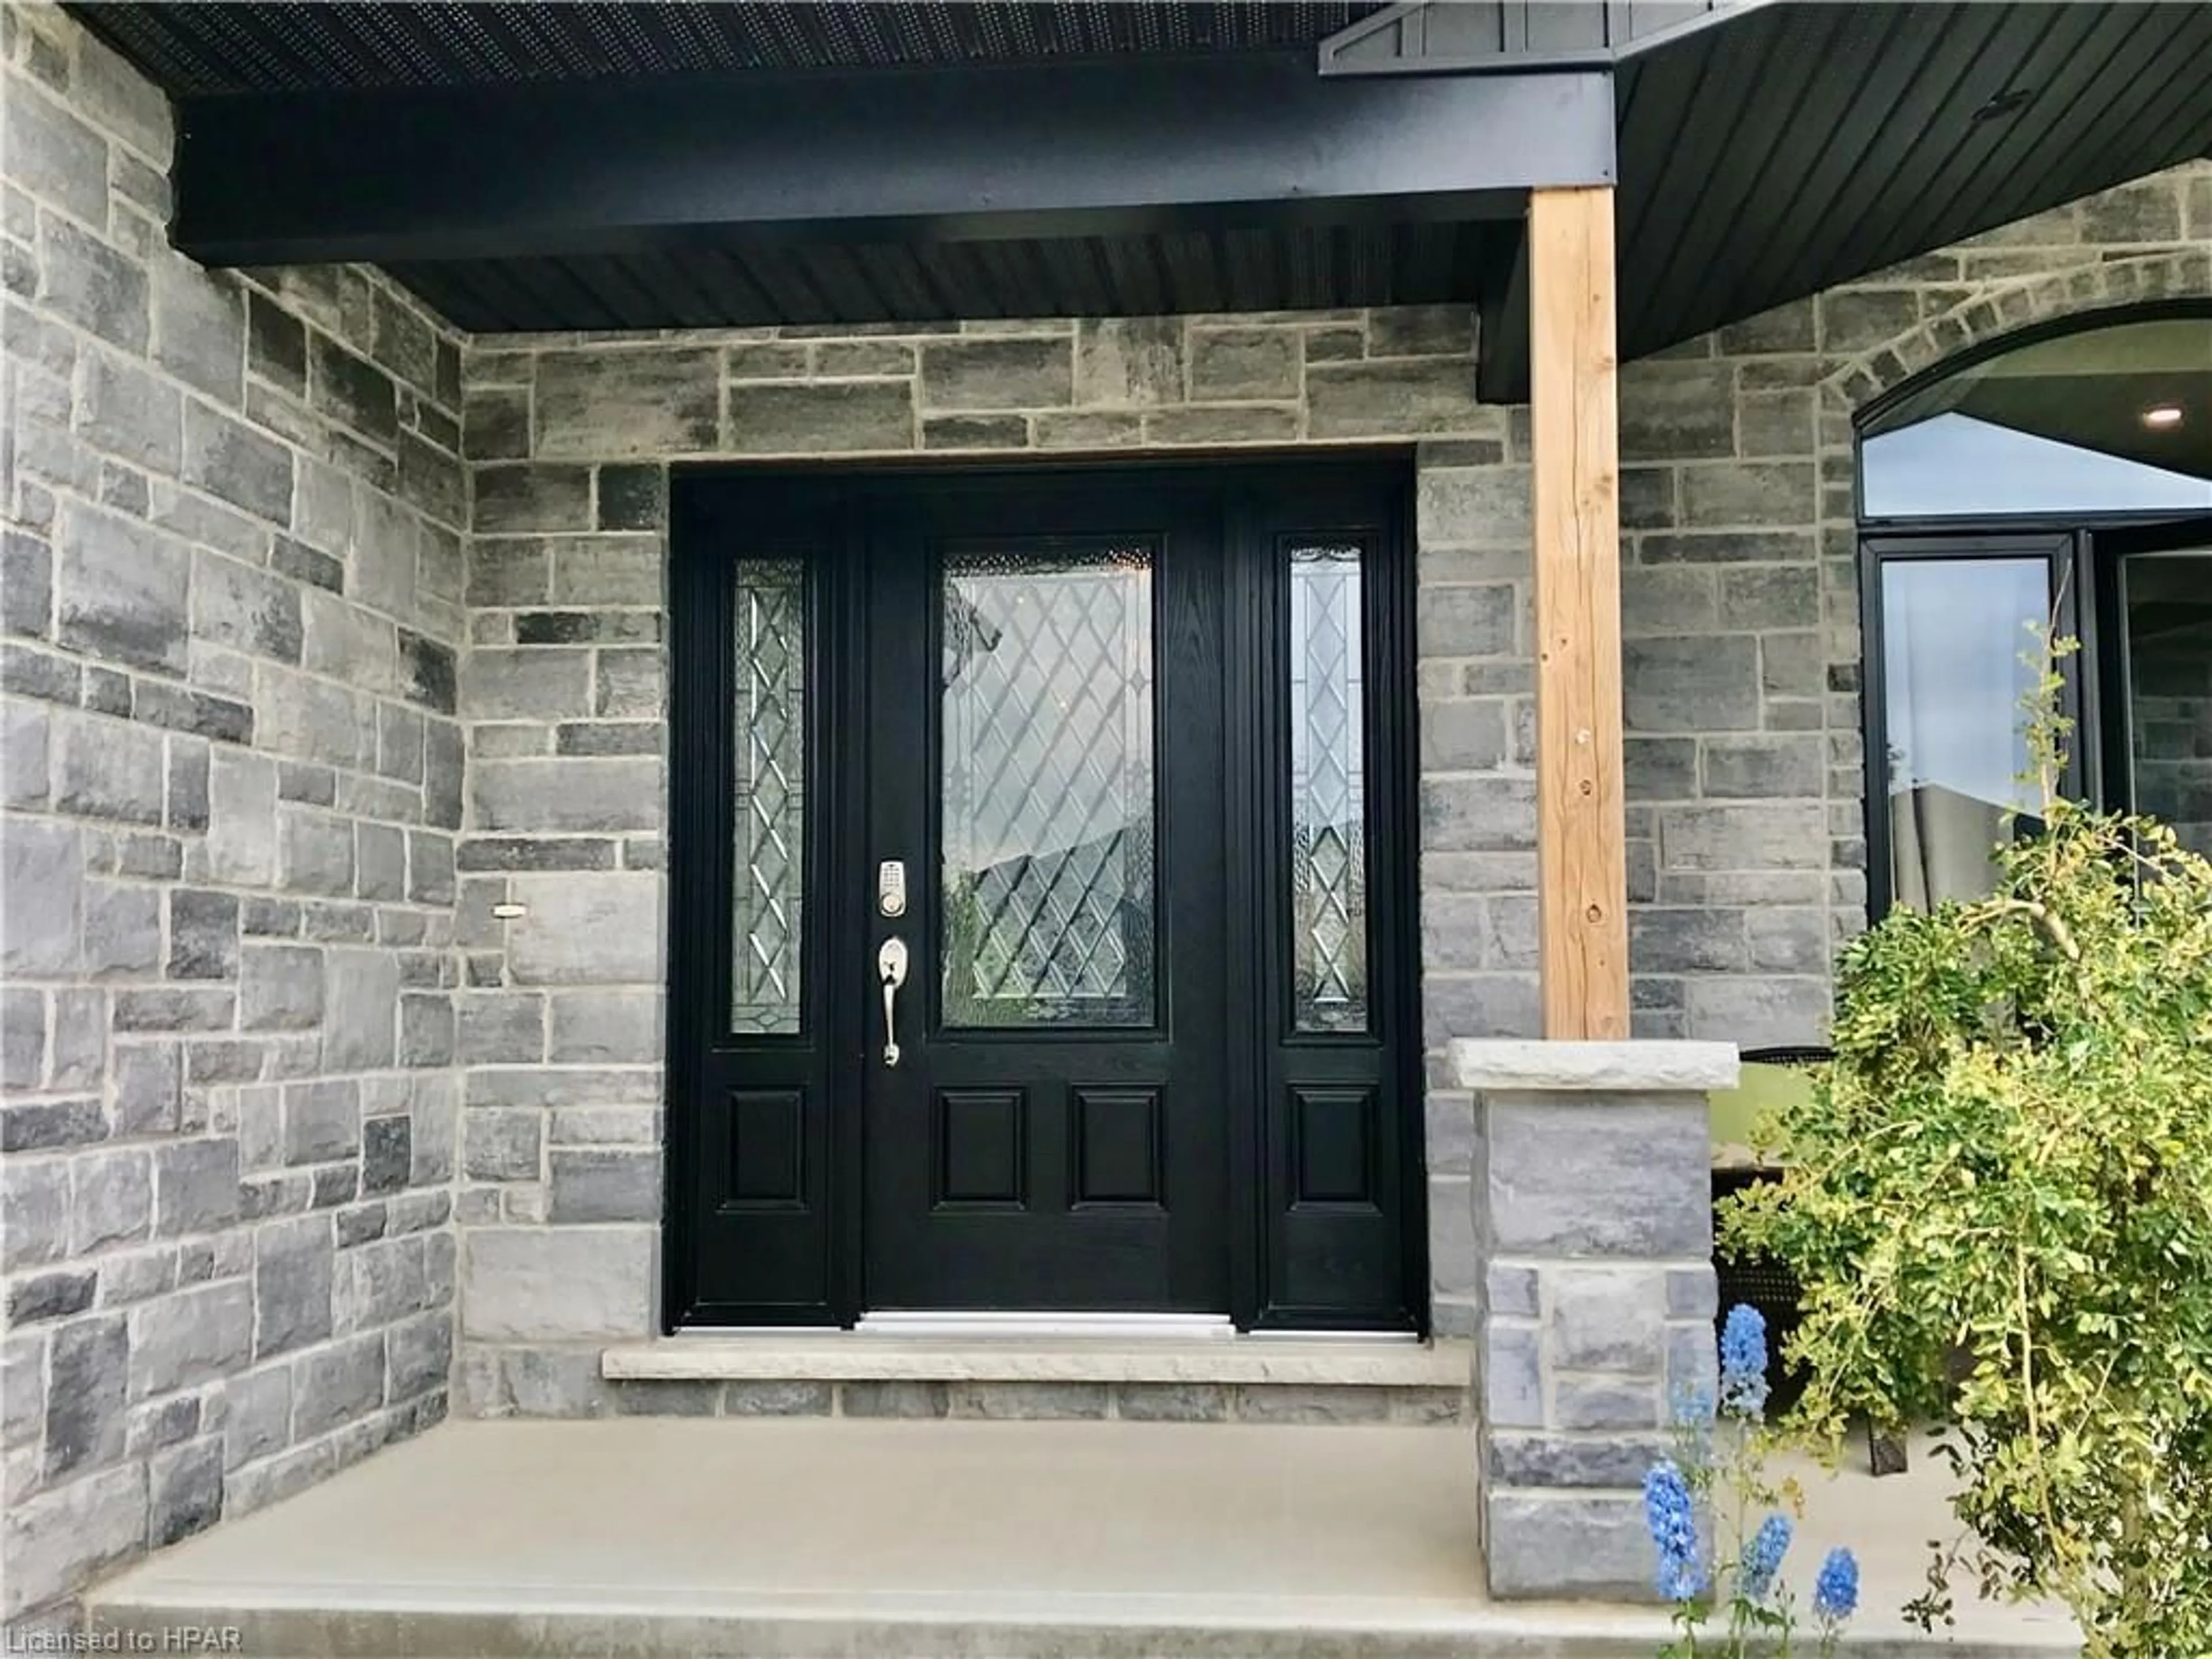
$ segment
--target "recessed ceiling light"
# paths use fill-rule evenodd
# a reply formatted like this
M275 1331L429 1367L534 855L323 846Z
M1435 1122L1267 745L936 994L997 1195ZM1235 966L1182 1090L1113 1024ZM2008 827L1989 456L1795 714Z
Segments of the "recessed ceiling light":
M1971 118L1976 124L2008 118L2019 112L2033 98L2035 89L2031 88L2014 88L1998 94L1974 111Z
M2160 404L2145 408L2141 414L2141 421L2145 427L2156 430L2170 429L2181 424L2184 419L2184 410L2177 404Z

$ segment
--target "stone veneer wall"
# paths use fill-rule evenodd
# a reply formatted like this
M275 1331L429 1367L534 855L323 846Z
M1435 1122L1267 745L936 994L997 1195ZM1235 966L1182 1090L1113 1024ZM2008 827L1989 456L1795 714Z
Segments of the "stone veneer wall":
M207 273L166 246L172 119L163 96L56 9L3 6L5 433L0 433L0 710L4 710L0 1212L4 1214L4 1608L12 1628L108 1566L283 1495L443 1415L451 1364L456 1085L451 1069L454 827L459 823L461 738L453 718L465 510L458 339L381 276L340 269L250 281Z
M1473 401L1474 318L1462 307L1319 313L477 338L465 355L465 444L474 499L462 705L470 742L459 934L469 959L458 1053L468 1073L459 1216L464 1235L462 1402L471 1411L561 1413L617 1408L597 1373L600 1346L653 1328L659 1236L665 478L670 461L1099 454L1362 443L1411 444L1418 477L1422 937L1432 1269L1438 1330L1471 1331L1479 1304L1468 1206L1473 1102L1445 1080L1441 1047L1449 1037L1528 1035L1536 1029L1527 411ZM2211 289L2212 166L2197 164L2056 210L1625 367L1622 380L1624 574L1632 939L1638 1035L1718 1037L1748 1045L1816 1041L1826 1021L1831 952L1865 920L1851 410L1959 345L2069 310Z
M2042 321L2156 299L2212 295L2212 161L2197 161L2054 210L1692 341L1622 370L1623 590L1634 986L1639 1035L1733 1039L1746 1047L1813 1040L1825 1025L1832 951L1863 927L1866 916L1854 415L1881 393L1966 347Z
M664 522L669 459L1100 453L1376 442L1418 444L1424 870L1429 897L1427 1043L1438 1062L1448 1036L1518 1030L1534 1018L1526 420L1474 399L1474 318L1467 307L1096 322L1016 321L890 331L811 330L477 340L465 356L465 445L475 485L461 714L469 731L469 808L459 858L469 985L459 999L459 1056L467 1070L459 1218L465 1232L461 1401L475 1412L593 1412L628 1403L599 1381L600 1348L653 1329L660 1190ZM1473 1279L1465 1133L1430 1162L1439 1291L1471 1322Z

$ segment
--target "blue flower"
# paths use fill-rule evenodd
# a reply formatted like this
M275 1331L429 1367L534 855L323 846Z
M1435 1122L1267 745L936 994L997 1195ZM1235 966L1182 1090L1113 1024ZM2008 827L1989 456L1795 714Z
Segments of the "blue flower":
M1816 1579L1813 1609L1821 1620L1833 1625L1850 1618L1856 1607L1859 1592L1859 1568L1854 1553L1847 1548L1835 1548L1826 1557Z
M1674 1425L1679 1428L1693 1429L1709 1425L1714 1421L1716 1411L1715 1401L1711 1392L1701 1387L1685 1387L1675 1391L1673 1401Z
M1740 1304L1729 1311L1720 1343L1720 1401L1723 1407L1750 1418L1762 1414L1768 1399L1766 1326L1763 1316L1753 1307Z
M1741 1592L1754 1602L1764 1602L1770 1595L1792 1537L1792 1525L1783 1515L1769 1515L1743 1551L1740 1567Z
M1692 1496L1680 1469L1670 1461L1662 1461L1650 1471L1644 1484L1646 1522L1658 1553L1657 1589L1663 1600L1679 1602L1692 1600L1705 1589L1706 1579L1700 1556Z

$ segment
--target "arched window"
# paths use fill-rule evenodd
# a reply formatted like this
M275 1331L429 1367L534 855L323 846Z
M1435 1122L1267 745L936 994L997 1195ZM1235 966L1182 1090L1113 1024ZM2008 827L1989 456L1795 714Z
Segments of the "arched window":
M1858 420L1870 903L1928 905L1987 890L2000 840L2033 826L2039 798L2025 773L2024 702L2036 682L2030 629L2039 623L2082 641L2063 694L2075 726L2068 792L2161 817L2197 848L2212 854L2212 304L2185 302L2083 318L2016 335L1940 365L1878 399Z

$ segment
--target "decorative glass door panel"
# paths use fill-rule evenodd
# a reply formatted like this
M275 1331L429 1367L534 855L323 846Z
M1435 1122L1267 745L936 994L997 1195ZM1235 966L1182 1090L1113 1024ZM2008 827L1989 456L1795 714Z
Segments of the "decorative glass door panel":
M1356 544L1294 544L1289 555L1290 894L1295 1026L1301 1032L1358 1032L1367 1029L1368 931L1362 550Z
M733 653L736 685L731 1030L739 1033L790 1034L799 1031L804 924L805 725L805 566L798 558L742 559L736 563Z
M946 558L941 581L940 799L942 1008L948 1027L1150 1026L1154 1021L1155 843L1152 552L1146 547L1089 551L955 553Z

